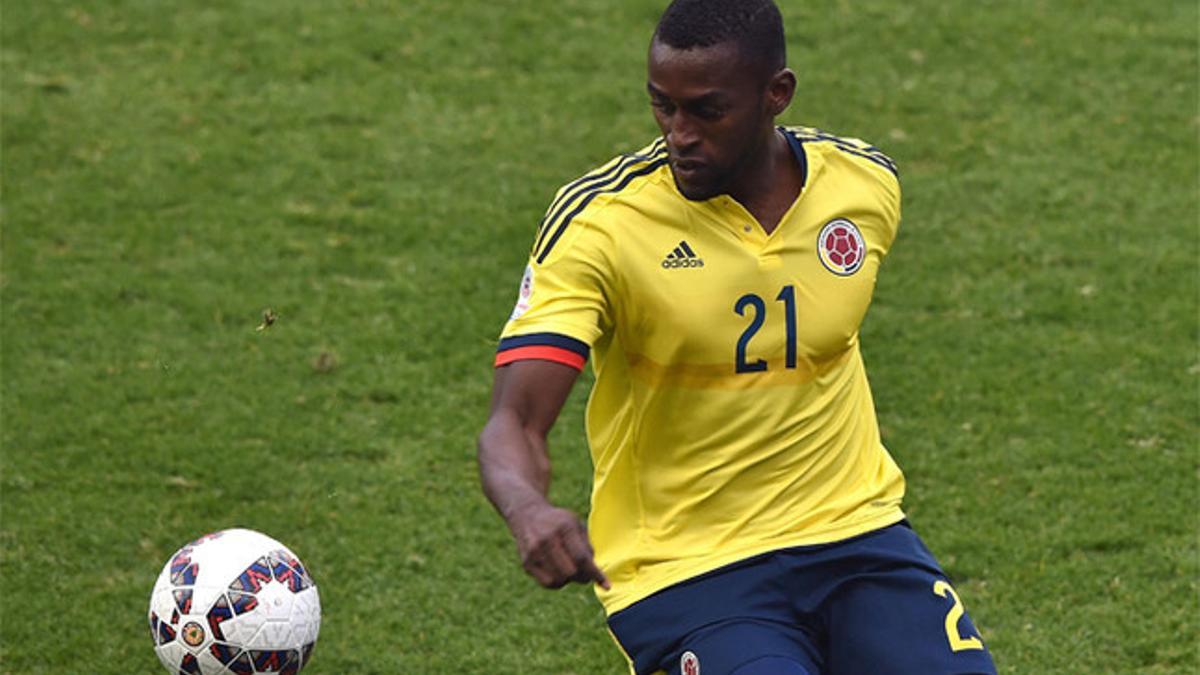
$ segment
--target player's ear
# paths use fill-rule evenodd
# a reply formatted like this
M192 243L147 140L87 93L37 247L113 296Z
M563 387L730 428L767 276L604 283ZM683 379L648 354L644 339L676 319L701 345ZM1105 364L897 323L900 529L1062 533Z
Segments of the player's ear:
M783 68L772 75L767 86L767 108L772 116L780 115L789 105L795 93L797 82L794 72L787 68Z

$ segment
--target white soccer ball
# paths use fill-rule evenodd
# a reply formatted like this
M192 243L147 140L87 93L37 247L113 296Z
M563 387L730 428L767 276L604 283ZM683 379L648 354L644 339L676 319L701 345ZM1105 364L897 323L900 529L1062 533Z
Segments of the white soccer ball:
M319 631L321 611L318 590L306 568L288 548L264 534L244 529L232 529L208 534L184 546L167 561L150 596L149 619L157 656L171 673L202 675L272 673L295 675L309 662Z

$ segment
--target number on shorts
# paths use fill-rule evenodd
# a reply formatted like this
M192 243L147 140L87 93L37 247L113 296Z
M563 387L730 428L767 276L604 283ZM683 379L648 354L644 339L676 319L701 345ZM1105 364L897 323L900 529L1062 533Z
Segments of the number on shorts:
M937 580L933 586L933 592L943 598L949 597L953 599L953 604L945 619L945 628L950 647L953 652L976 649L981 650L985 648L982 643L977 637L964 637L959 633L957 625L959 620L963 615L965 611L959 597L950 584L943 580Z

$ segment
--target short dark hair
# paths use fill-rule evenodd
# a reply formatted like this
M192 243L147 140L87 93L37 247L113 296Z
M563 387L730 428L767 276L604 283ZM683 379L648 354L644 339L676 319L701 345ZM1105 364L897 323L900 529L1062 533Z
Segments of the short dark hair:
M772 0L674 0L667 8L660 19L653 39L673 48L686 49L694 47L707 47L726 42L735 42L742 54L762 64L773 72L786 66L786 49L782 18L778 8Z

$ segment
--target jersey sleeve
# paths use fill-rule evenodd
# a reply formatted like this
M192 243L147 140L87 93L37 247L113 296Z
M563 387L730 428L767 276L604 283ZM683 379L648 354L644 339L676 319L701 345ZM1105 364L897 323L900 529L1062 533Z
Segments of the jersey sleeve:
M500 367L517 361L533 359L557 362L582 370L590 353L591 347L611 325L609 302L612 290L610 242L603 232L587 220L575 218L548 256L539 256L536 250L531 256L522 278L516 306L502 331L494 365Z
M876 187L878 219L872 219L864 223L865 235L880 248L880 257L886 257L897 234L901 218L901 188L898 176L893 170L873 169L872 174L878 183Z
M858 167L863 198L863 213L856 222L861 226L863 235L868 243L872 254L878 256L880 263L886 257L897 235L901 218L901 189L898 169L894 161L880 150L858 139L839 139L839 143L835 146L842 155Z
M806 143L815 143L828 148L832 155L856 167L856 172L860 179L855 183L863 189L863 211L854 222L862 226L864 236L870 245L872 253L882 261L889 251L898 231L901 215L901 192L898 167L895 161L878 148L858 138L836 136L812 127L789 127L788 131L796 140Z

